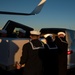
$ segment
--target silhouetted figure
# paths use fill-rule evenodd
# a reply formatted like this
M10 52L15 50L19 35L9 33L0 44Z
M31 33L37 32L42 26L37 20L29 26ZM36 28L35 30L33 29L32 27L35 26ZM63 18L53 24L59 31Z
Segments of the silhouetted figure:
M52 38L52 34L46 34L45 37L46 41L45 48L44 50L41 50L40 55L41 61L42 59L43 66L44 70L43 68L44 72L43 70L43 75L52 75L50 74L54 75L58 75L58 48L56 44L54 42Z
M42 66L42 62L39 57L39 50L44 48L44 46L42 42L41 42L39 38L40 38L40 32L38 31L32 30L34 31L30 31L30 38L31 38L29 42L23 45L22 54L20 61L20 66L17 66L18 70L20 67L21 66L24 64L25 64L24 69L24 73L23 71L24 74L22 75L42 75L43 72L42 69L43 71Z
M56 35L55 42L59 49L59 75L66 75L67 73L67 54L68 44L66 40L66 34L63 32L58 32L57 36L58 35L57 37Z

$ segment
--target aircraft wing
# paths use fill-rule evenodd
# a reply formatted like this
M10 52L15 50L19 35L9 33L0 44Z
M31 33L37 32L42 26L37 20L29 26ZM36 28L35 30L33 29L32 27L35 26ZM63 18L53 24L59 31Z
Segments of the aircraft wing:
M11 15L34 15L39 13L44 5L46 1L47 0L41 0L40 2L34 10L30 13L25 13L13 12L4 11L0 11L0 14L4 14Z
M30 13L34 15L39 13L43 7L46 1L47 0L41 0L41 1L38 5L38 6Z

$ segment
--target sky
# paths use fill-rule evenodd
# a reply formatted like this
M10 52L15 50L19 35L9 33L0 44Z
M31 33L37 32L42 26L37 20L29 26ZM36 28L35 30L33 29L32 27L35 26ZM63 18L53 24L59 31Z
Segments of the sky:
M14 15L8 15L0 14L0 28L2 28L8 20L11 20L22 24L33 28L36 30L40 30L42 28L66 28L75 30L75 0L47 0L40 13L35 15L28 16ZM0 0L0 11L5 11L18 12L25 13L23 12L28 13L29 13L33 11L36 6L37 6L40 1L41 0Z

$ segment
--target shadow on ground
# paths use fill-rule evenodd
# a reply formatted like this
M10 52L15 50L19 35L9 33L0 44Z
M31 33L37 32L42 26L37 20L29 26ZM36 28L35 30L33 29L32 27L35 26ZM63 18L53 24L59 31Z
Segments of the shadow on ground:
M0 74L7 75L22 75L23 71L23 69L17 70L13 70L9 71L3 70L1 67L0 70Z
M71 69L67 71L67 75L75 75L75 68Z

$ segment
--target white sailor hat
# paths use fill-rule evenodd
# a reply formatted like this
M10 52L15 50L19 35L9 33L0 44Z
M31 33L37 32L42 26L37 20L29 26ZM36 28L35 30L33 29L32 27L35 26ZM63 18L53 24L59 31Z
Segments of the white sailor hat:
M34 35L40 35L41 33L39 31L33 30L29 32L31 33L29 34Z
M54 35L52 34L45 34L44 37L47 38L48 36L52 37Z
M21 31L19 32L25 33L26 31L22 29L18 31Z
M58 35L63 34L64 36L67 35L63 32L58 32Z
M7 31L5 30L0 30L0 33L5 33L6 35Z

